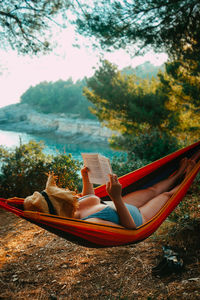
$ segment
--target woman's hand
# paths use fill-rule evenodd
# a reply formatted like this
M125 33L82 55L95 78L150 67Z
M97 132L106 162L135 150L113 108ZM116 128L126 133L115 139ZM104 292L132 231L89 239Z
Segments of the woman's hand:
M86 178L88 178L88 174L89 170L88 167L84 166L81 170L81 175L83 179Z
M135 223L130 213L123 200L121 195L122 191L122 187L117 178L117 175L113 174L114 175L109 175L110 177L110 181L107 183L106 190L108 194L114 203L118 214L120 219L120 224L123 226L127 228L132 228L130 229L136 228L136 227Z
M136 225L130 213L123 200L121 195L122 189L122 187L118 180L117 176L114 174L112 175L108 175L110 176L110 180L107 184L106 189L108 194L114 203L118 214L120 219L120 224L125 227L127 228L134 229L136 228Z
M110 181L107 184L106 189L108 194L113 201L116 200L116 202L119 198L121 201L121 197L122 187L118 180L117 175L113 174L110 174L109 177L110 177Z
M89 170L89 168L85 166L81 169L82 183L83 181L82 196L84 196L90 194L94 194L93 184L91 183L90 182L88 174Z

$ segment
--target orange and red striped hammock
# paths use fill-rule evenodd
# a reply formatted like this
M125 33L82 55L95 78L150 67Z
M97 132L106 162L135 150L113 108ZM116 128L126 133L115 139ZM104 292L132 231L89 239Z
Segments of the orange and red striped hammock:
M105 247L125 245L138 242L148 238L151 234L155 232L158 228L181 201L198 173L200 169L200 159L195 166L183 181L179 189L168 201L156 215L148 222L135 229L120 228L115 226L105 225L90 222L82 220L57 216L38 212L26 211L23 210L23 203L24 199L15 197L14 198L6 199L0 198L0 207L47 230L73 242L90 247ZM200 149L200 141L191 145L166 156L146 166L120 177L119 180L122 185L123 195L124 195L135 190L147 188L169 176L178 168L180 161L184 156L190 158L194 153ZM105 201L108 200L105 184L95 189L95 194Z

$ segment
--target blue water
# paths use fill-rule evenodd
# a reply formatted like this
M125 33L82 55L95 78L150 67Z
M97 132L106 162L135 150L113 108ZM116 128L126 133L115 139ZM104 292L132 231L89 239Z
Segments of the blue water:
M21 143L23 144L27 143L31 140L38 142L42 141L44 144L44 154L50 154L55 155L61 153L67 154L71 153L73 158L82 161L81 152L93 153L99 153L111 159L115 155L119 155L121 152L112 150L109 146L101 145L103 146L98 145L76 144L70 144L65 141L65 139L53 138L49 136L37 136L37 135L18 132L0 130L0 145L13 149Z

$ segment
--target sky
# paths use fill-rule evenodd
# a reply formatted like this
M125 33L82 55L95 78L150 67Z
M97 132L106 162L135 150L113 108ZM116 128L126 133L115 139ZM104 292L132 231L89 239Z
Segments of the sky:
M20 102L20 97L30 86L34 86L43 81L52 81L54 82L60 79L65 80L72 78L74 82L85 77L89 77L93 75L98 65L100 58L98 51L94 51L92 47L88 47L88 42L82 37L78 38L79 48L73 46L75 39L75 34L72 28L54 31L53 38L57 45L53 51L47 55L43 55L32 57L28 55L23 56L10 49L4 50L0 48L0 89L1 93L0 100L0 107ZM150 52L145 55L140 57L132 58L123 50L119 50L112 53L105 53L104 58L117 65L119 69L129 66L135 67L149 60L153 64L160 65L167 61L167 55L163 53L161 54L157 54Z

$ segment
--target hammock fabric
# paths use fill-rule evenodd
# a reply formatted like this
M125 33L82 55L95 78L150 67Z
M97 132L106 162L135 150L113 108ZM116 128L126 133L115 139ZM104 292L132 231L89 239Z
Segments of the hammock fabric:
M63 237L68 240L88 247L105 247L125 245L138 242L144 240L156 231L156 230L169 215L180 202L186 193L200 169L200 159L181 184L179 190L175 193L155 216L149 221L136 229L131 229L121 228L114 226L92 223L87 221L69 218L66 218L38 212L23 211L23 203L24 199L15 197L14 198L6 199L0 198L0 207L49 231ZM135 190L146 188L168 177L176 171L182 158L186 157L190 158L194 153L200 149L200 141L196 143L175 152L152 163L137 170L120 177L119 180L122 185L123 196ZM95 194L105 201L109 200L106 191L105 185L95 188Z

